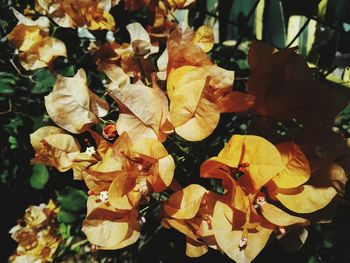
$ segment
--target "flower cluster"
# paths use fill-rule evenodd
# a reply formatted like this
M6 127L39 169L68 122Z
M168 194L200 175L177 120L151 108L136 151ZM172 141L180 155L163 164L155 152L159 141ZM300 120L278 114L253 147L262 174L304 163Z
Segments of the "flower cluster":
M120 1L55 0L51 2L36 0L36 10L43 16L34 21L14 11L19 23L7 38L19 51L19 59L24 68L32 70L49 66L57 56L67 56L64 43L48 35L49 21L53 21L62 27L90 30L108 30L106 42L92 41L87 50L100 73L106 76L105 93L101 98L89 84L89 72L80 67L72 78L58 75L51 93L45 97L45 107L48 115L57 126L41 127L29 136L36 155L31 162L54 167L61 172L72 170L74 179L84 181L88 189L87 213L82 228L88 239L98 249L119 249L134 243L139 239L143 218L140 212L142 206L147 205L152 195L171 189L175 191L163 205L163 227L174 228L186 236L186 255L193 257L202 256L210 247L222 251L238 263L250 263L264 247L273 233L283 236L295 228L302 228L310 224L310 215L326 207L342 189L336 188L334 176L324 180L315 180L317 173L324 171L319 164L334 165L343 151L338 149L333 151L322 144L321 136L313 136L314 141L296 143L288 137L282 140L251 135L233 135L218 155L202 163L198 174L207 180L215 180L224 191L219 191L217 187L209 190L198 184L191 184L184 188L178 185L174 178L176 163L164 144L168 137L180 136L183 140L193 142L201 141L210 136L219 124L221 114L251 111L281 121L293 119L305 125L306 134L313 129L306 124L328 124L341 109L342 103L336 105L325 98L330 92L323 84L313 79L311 70L293 48L279 51L265 44L253 42L248 57L252 73L248 81L248 92L233 90L234 72L220 67L212 62L208 54L214 46L214 34L209 26L201 26L195 31L184 25L177 25L171 18L172 10L190 7L195 1L166 0L162 1L126 0L123 5L127 11L135 11L146 5L152 23L145 28L138 22L127 24L126 29L130 36L129 43L118 43L113 36L116 24L109 10ZM13 235L23 249L31 248L34 243L41 244L33 234L33 242L21 244L32 239L20 240L25 228L18 226ZM265 128L251 125L250 134L258 134ZM112 111L119 112L115 120L105 120ZM331 92L333 97L348 98L349 94ZM344 186L346 180L344 170L338 185ZM325 155L314 155L321 144ZM53 244L46 256L50 258L55 249ZM326 113L320 117L314 117L325 109ZM315 95L322 94L321 100Z
M15 254L10 257L10 262L18 263L23 262L52 262L54 254L60 242L60 238L57 232L57 223L56 216L58 212L58 209L51 199L48 204L41 204L38 206L31 206L27 209L23 218L19 220L17 225L12 228L9 232L14 240L18 243L18 246Z

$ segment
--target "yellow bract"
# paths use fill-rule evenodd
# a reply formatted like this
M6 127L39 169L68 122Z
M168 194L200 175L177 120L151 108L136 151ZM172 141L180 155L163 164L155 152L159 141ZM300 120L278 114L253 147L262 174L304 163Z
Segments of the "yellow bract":
M206 189L198 185L193 184L188 186L184 190L177 192L170 197L167 202L164 206L164 211L170 216L177 219L189 219L194 217L198 211L201 204L202 198L207 191Z
M36 153L34 158L32 160L33 163L41 163L49 166L53 166L61 172L67 171L72 168L73 163L73 159L78 155L80 151L80 147L78 142L74 138L74 137L68 134L63 130L53 126L46 126L39 129L30 135L31 143Z
M67 56L65 44L60 40L48 36L49 26L49 20L45 17L41 17L34 21L33 21L14 10L15 15L19 20L18 24L11 32L8 36L10 43L20 51L19 60L22 66L27 70L33 70L49 66L54 59L59 56Z
M276 198L286 207L291 210L298 213L311 213L319 210L323 208L330 203L330 202L337 194L336 190L332 187L328 187L318 188L308 185L304 185L290 190L281 190L276 194Z
M170 100L170 112L169 117L170 121L175 128L175 132L187 140L192 141L202 140L210 135L218 124L221 112L230 112L247 110L252 104L254 100L252 97L243 93L232 91L234 72L223 69L213 65L200 67L188 66L183 66L171 71L168 78L167 89Z
M277 186L281 188L290 188L299 186L305 183L310 177L310 169L308 160L298 146L292 142L285 142L276 146L282 156L282 160L285 166L283 170L273 179Z
M229 166L237 168L245 164L247 165L246 174L238 179L239 182L248 192L253 193L257 191L275 176L282 171L284 167L281 156L275 146L263 138L261 137L250 135L246 136L238 135L233 135L224 148L214 160L224 163Z
M175 193L170 197L164 205L164 210L165 216L162 222L164 226L169 228L171 227L186 235L186 255L192 257L197 257L205 254L208 250L208 246L216 248L217 246L214 236L212 221L213 211L215 203L220 199L220 196L214 193L208 191L200 185L192 184L182 190Z
M164 127L167 123L168 109L168 102L162 91L157 87L151 88L141 84L129 84L122 88L114 88L109 90L109 94L116 100L121 109L121 113L117 121L117 130L119 134L127 132L134 141L144 138L149 138L158 139L162 142L166 136L163 132L166 132Z

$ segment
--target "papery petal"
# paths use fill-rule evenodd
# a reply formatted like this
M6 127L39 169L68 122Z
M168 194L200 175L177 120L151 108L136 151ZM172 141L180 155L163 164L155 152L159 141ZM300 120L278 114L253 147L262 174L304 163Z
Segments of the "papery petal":
M140 140L132 146L131 151L135 153L150 157L156 160L158 160L167 156L168 156L168 153L164 146L157 140L148 138L146 138Z
M129 210L133 208L138 202L142 195L138 192L132 190L136 187L136 175L134 174L122 171L118 173L116 177L110 185L108 192L108 196L110 204L114 207L118 209L122 209Z
M54 122L61 127L73 133L80 133L87 129L90 126L98 122L98 116L95 115L91 109L91 96L92 92L88 89L86 81L86 75L84 70L80 69L73 78L67 78L62 76L58 76L53 90L49 95L45 97L45 106L49 115ZM104 103L99 106L103 105L104 109L101 113L106 113L107 104ZM96 109L97 104L95 103L94 111L99 114L101 114ZM93 102L100 102L100 98L98 101L94 95Z
M284 206L292 211L299 213L311 213L321 209L328 205L337 194L336 190L332 187L317 188L310 185L305 185L292 189L283 189L285 190L280 189L278 193L275 196L277 200L281 202Z
M56 134L63 134L67 133L62 129L54 126L45 126L36 130L34 133L30 134L30 140L32 147L33 145L34 150L37 150L41 148L42 146L41 142L46 136Z
M266 219L270 222L278 226L288 226L297 224L300 225L307 225L309 224L308 220L303 218L290 215L279 208L275 206L268 203L264 203L260 208L261 212L265 219Z
M158 175L154 181L152 181L152 186L154 191L156 192L160 192L162 191L171 184L174 174L175 167L175 163L171 155L167 155L167 156L162 158L158 160Z
M182 190L173 194L164 205L164 211L170 216L177 219L188 219L192 218L196 215L201 204L202 199L204 195L207 191L204 187L195 184L191 184Z
M260 252L266 244L273 230L271 229L260 226L253 232L248 232L247 237L248 242L246 247L242 250L239 246L240 241L242 237L243 233L241 230L233 230L231 224L225 215L230 208L222 202L218 201L215 206L214 211L212 223L214 229L215 237L219 247L232 259L239 263L250 263Z

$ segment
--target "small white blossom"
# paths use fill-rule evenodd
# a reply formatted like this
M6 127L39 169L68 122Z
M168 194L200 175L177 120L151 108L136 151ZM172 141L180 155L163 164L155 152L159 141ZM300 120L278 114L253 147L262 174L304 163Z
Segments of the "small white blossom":
M92 155L96 154L96 151L94 147L92 145L91 147L87 147L85 153L86 154L91 157Z
M247 245L248 241L248 239L244 237L242 237L239 242L239 247L240 249L244 249Z
M108 201L108 191L104 191L100 192L100 194L99 199L104 203Z

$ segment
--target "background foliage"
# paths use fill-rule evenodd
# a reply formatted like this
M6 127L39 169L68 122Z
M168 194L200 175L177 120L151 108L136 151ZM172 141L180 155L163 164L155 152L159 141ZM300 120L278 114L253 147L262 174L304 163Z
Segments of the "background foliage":
M56 170L40 165L30 165L30 160L34 154L29 141L29 134L38 128L51 123L45 112L43 97L50 92L55 80L54 74L45 68L32 72L25 72L19 65L14 48L9 45L6 36L18 22L11 11L12 6L21 12L28 7L33 7L34 1L1 0L0 5L0 157L0 196L3 206L0 218L0 233L2 246L0 261L5 262L16 246L7 232L23 214L26 207L31 204L39 204L53 198L57 201L61 209L58 218L60 225L59 231L64 238L64 246L56 261L71 260L76 263L78 257L82 261L117 262L204 262L216 260L223 262L232 262L228 258L215 251L211 251L201 258L191 260L184 255L184 242L181 234L158 227L160 219L152 213L144 212L146 224L143 228L143 236L139 242L124 250L94 254L90 252L86 253L86 243L80 230L81 222L85 214L86 188L82 182L73 181L71 173L59 174ZM205 24L212 25L216 34L217 43L211 53L212 58L219 66L236 71L235 88L239 89L244 87L246 79L250 74L247 62L247 53L249 44L252 39L262 40L281 48L299 45L299 52L306 57L310 64L317 66L316 78L350 89L350 2L346 0L283 0L197 0L196 4L191 10L178 11L175 15L179 21L187 21L193 28ZM291 257L276 242L272 242L257 258L255 262L350 262L349 244L350 240L350 216L348 202L350 197L347 193L343 207L332 224L324 225L314 225L309 228L309 237L303 249ZM177 160L176 173L186 174L179 183L187 185L193 172L199 171L199 165L209 157L206 153L217 153L232 132L244 134L251 120L249 115L222 116L218 127L212 135L203 142L195 143L185 142L175 136L170 137L166 146ZM78 34L75 30L59 28L50 33L65 42L69 55L68 59L58 58L54 64L54 71L65 76L72 76L80 66L87 70L89 81L95 92L101 95L104 90L101 76L96 67L90 54L85 51L89 43L89 36ZM111 11L121 29L115 34L116 39L128 39L124 26L133 21L146 22L146 12L131 13L124 11L122 2ZM336 128L349 137L350 132L350 104L337 120ZM280 132L293 127L293 123L276 123L274 128ZM94 33L96 39L105 39L106 31Z

